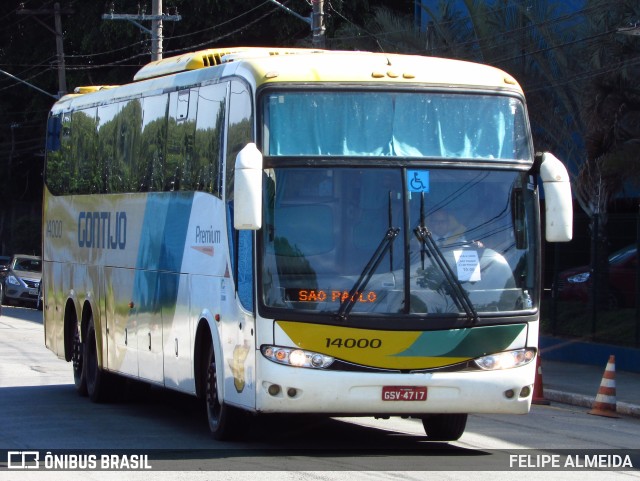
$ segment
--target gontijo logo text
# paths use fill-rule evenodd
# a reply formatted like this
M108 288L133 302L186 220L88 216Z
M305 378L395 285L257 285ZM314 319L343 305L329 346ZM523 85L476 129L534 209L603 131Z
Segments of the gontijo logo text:
M127 237L127 217L126 212L122 211L118 212L100 211L91 212L87 211L85 212L80 212L78 218L78 246L82 248L107 249L125 249Z

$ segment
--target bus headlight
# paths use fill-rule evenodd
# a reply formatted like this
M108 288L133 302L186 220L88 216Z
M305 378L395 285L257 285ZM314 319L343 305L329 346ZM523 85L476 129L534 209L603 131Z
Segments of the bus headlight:
M527 364L535 358L536 349L532 348L525 348L516 350L497 353L481 357L474 360L475 364L483 370L495 370L508 369L522 366Z
M266 345L261 347L262 354L268 359L276 363L298 367L324 369L330 366L335 361L333 357L314 352L298 349Z

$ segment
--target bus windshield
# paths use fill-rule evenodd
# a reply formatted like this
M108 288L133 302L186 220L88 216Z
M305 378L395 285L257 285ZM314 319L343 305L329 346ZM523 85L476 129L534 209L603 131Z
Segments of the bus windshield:
M425 92L351 91L308 91L267 92L264 97L265 120L264 151L269 156L378 156L499 160L507 161L531 159L523 105L520 98L483 94Z
M536 253L534 180L522 172L495 170L471 170L422 167L413 169L394 167L287 167L268 168L266 178L260 271L262 303L268 308L338 315L346 310L352 314L427 316L469 314L463 298L471 302L471 311L479 315L531 310L536 299L535 258Z

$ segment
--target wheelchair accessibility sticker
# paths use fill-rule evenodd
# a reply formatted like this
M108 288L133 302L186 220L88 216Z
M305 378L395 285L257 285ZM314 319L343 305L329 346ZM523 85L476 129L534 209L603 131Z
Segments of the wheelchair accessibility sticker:
M429 193L429 171L419 170L407 170L407 183L409 192L422 192Z

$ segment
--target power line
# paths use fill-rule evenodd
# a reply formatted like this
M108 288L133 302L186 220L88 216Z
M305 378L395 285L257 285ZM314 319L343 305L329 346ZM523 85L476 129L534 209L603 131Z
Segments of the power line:
M21 4L19 9L15 12L18 14L31 16L47 29L54 33L56 42L56 47L58 62L58 84L59 88L58 93L59 97L67 93L66 86L65 59L63 47L63 36L61 16L64 14L71 14L75 12L71 9L67 8L62 9L57 1L53 6L53 9L48 9L42 8L33 10L24 8L24 5ZM50 28L47 24L39 20L38 15L51 15L52 13L54 17L55 30Z
M168 41L185 38L214 30L219 28L243 17L269 3L269 0L263 2L259 5L248 10L235 17L231 18L213 26L187 33L178 35L165 37L164 40ZM121 47L107 51L97 53L85 54L66 55L66 58L70 59L79 58L91 58L99 56L112 54L148 43L145 41L140 41Z
M180 21L182 17L176 14L172 15L166 14L162 12L162 0L152 0L152 15L146 15L144 11L135 15L127 14L115 14L113 11L113 2L110 13L101 15L103 20L124 20L132 23L145 32L151 35L151 60L153 61L162 59L163 53L163 23L166 21ZM152 25L150 30L140 24L141 21L151 21Z
M545 27L563 21L597 10L606 6L594 6L575 12L510 30L504 31L490 37L479 38L442 47L441 50L454 48L506 37L518 32L524 32L529 29ZM526 51L514 56L504 57L490 60L491 65L495 65L563 48L572 45L590 42L616 33L617 29L570 40L530 51ZM609 67L577 73L567 80L533 89L525 89L529 92L541 90L566 84L575 81L580 81L615 71L621 68L635 65L637 61L624 61ZM404 32L404 30L372 33L350 21L341 13L333 9L339 16L349 23L377 40L381 40L382 37ZM503 46L496 43L492 48L498 48ZM336 37L341 39L354 37Z
M44 94L54 98L55 99L59 98L54 95L49 93L42 89L28 82L18 78L11 74L5 71L0 69L0 73L5 75L21 83L25 84L34 89Z
M241 27L235 30L208 40L199 44L191 45L187 48L181 48L167 51L166 54L177 54L190 51L216 43L223 39L241 32L245 30L276 12L276 7L261 16L251 21L246 23ZM79 70L96 69L117 66L137 58L148 55L146 53L138 53L123 59L109 63L100 65L76 65L67 67L68 70Z
M563 80L550 84L546 84L525 89L527 93L536 92L565 85L570 83L582 81L601 76L610 73L618 71L622 69L635 66L640 64L640 58L635 58L633 59L623 60L609 66L596 69L590 69L587 71L577 73Z

